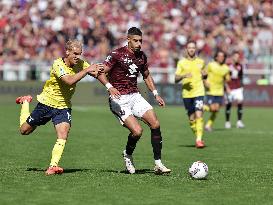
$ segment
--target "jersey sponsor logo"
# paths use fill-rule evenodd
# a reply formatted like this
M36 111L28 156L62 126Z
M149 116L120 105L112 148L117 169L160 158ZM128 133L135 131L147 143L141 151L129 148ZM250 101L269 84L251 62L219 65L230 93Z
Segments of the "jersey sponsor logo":
M137 68L138 68L134 63L130 65L129 64L129 69L128 69L130 73L130 75L127 74L127 76L132 77L137 77L137 72L138 74Z
M233 79L237 79L239 74L238 70L235 69L231 69L231 78Z

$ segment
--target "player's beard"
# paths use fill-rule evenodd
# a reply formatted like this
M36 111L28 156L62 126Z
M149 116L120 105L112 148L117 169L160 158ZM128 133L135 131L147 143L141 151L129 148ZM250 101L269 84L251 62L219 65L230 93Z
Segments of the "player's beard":
M74 57L73 62L75 64L77 64L79 60L78 57L76 60Z
M139 53L141 49L141 47L137 48L135 48L134 51L135 53Z
M194 58L195 56L195 52L191 55L188 51L188 55L190 58Z

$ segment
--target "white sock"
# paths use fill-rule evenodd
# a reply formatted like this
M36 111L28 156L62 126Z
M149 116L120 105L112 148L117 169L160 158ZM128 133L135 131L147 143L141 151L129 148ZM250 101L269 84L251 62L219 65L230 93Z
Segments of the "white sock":
M155 160L155 165L161 165L162 163L160 158L159 160Z

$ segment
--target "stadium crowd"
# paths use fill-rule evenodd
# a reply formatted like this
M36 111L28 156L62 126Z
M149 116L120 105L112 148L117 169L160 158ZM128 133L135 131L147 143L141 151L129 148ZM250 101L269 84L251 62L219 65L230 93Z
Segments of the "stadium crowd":
M128 28L132 26L140 27L144 34L143 50L149 55L150 65L161 67L175 66L175 60L183 54L181 50L189 38L195 40L200 51L200 55L207 59L211 58L218 47L229 53L237 49L244 58L250 61L261 56L272 54L273 40L273 5L272 0L181 0L174 1L142 0L60 0L56 1L50 0L2 0L0 4L0 65L5 62L16 61L35 61L44 60L49 61L63 54L62 49L66 40L70 38L78 38L84 42L84 57L95 62L102 61L111 49L126 42L125 35Z

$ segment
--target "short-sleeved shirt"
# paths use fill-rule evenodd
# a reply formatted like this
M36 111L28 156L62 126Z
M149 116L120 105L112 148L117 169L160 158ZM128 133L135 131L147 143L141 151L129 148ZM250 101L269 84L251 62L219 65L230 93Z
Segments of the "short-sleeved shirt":
M237 89L243 87L242 81L243 79L243 65L239 63L237 63L229 65L230 73L231 80L228 83L229 88L232 90Z
M191 73L192 77L182 79L182 94L183 98L192 98L200 96L204 96L205 92L204 87L202 75L201 71L205 68L205 63L203 59L197 57L193 59L184 58L178 61L177 66L177 68L175 74L178 75L184 75L188 73Z
M109 81L122 95L139 92L137 85L137 78L140 72L143 75L146 70L148 70L147 58L144 52L141 51L136 53L133 53L125 46L112 51L103 63L111 69L108 74Z
M62 58L57 58L54 62L51 68L50 69L50 79L46 81L42 93L39 95L37 95L37 100L41 103L48 106L55 108L63 109L64 108L71 108L71 99L75 91L76 85L77 84L69 85L67 84L61 80L62 77L66 75L73 75L79 72L88 67L89 67L89 63L85 61L80 59L77 64L72 67L68 67L65 63Z
M207 81L209 84L209 88L207 92L208 95L217 96L223 96L224 94L224 87L225 81L227 81L230 79L229 70L228 66L225 64L220 64L214 61L212 62L210 62L207 67L207 75L208 73Z

